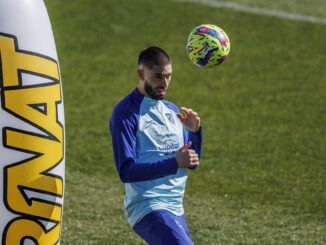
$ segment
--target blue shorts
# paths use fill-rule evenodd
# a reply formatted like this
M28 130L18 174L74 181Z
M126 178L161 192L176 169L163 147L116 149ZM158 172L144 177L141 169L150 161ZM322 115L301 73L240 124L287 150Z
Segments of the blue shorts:
M148 244L153 245L191 245L195 244L190 240L189 231L187 225L184 215L180 216L177 216L166 210L156 210L144 216L133 228L136 233L145 240Z

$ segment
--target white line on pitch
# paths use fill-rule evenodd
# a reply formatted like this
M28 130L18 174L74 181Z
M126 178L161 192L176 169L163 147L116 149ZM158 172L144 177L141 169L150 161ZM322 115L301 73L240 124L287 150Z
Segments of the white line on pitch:
M191 2L214 7L219 8L227 8L245 12L270 16L273 16L285 19L288 19L298 21L303 21L321 24L326 25L326 18L317 18L319 17L301 15L290 13L259 8L246 6L244 5L239 4L230 2L222 2L210 0L175 0L173 1L180 2Z

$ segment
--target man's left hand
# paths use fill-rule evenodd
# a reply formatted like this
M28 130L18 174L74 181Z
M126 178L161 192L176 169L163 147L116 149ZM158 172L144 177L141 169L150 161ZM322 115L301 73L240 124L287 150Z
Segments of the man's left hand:
M177 115L185 127L189 128L190 131L194 133L198 133L200 129L200 117L198 117L198 114L191 109L186 108L184 107L179 108L185 113L185 114L184 118L181 113L178 113Z

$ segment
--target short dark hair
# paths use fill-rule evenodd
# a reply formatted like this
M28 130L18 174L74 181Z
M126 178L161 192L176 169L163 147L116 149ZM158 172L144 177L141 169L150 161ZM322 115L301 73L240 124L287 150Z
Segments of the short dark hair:
M144 65L148 68L152 69L153 65L164 65L171 64L171 60L167 53L162 49L158 47L153 46L145 49L139 54L138 62L138 66L143 65Z

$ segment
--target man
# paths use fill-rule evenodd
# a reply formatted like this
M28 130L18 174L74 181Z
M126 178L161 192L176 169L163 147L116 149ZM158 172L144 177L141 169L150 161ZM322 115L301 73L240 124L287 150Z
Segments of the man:
M128 222L137 234L143 238L147 243L155 245L164 244L172 245L177 244L193 244L190 238L182 204L187 176L185 168L194 169L198 166L201 152L202 132L198 115L193 110L181 107L185 117L180 113L178 107L171 103L164 100L167 94L169 84L171 80L172 70L171 60L165 51L157 47L149 47L141 52L138 59L138 66L139 86L116 106L111 117L110 124L115 162L117 170L121 179L125 184L126 194L124 201ZM187 133L185 127L189 129Z

